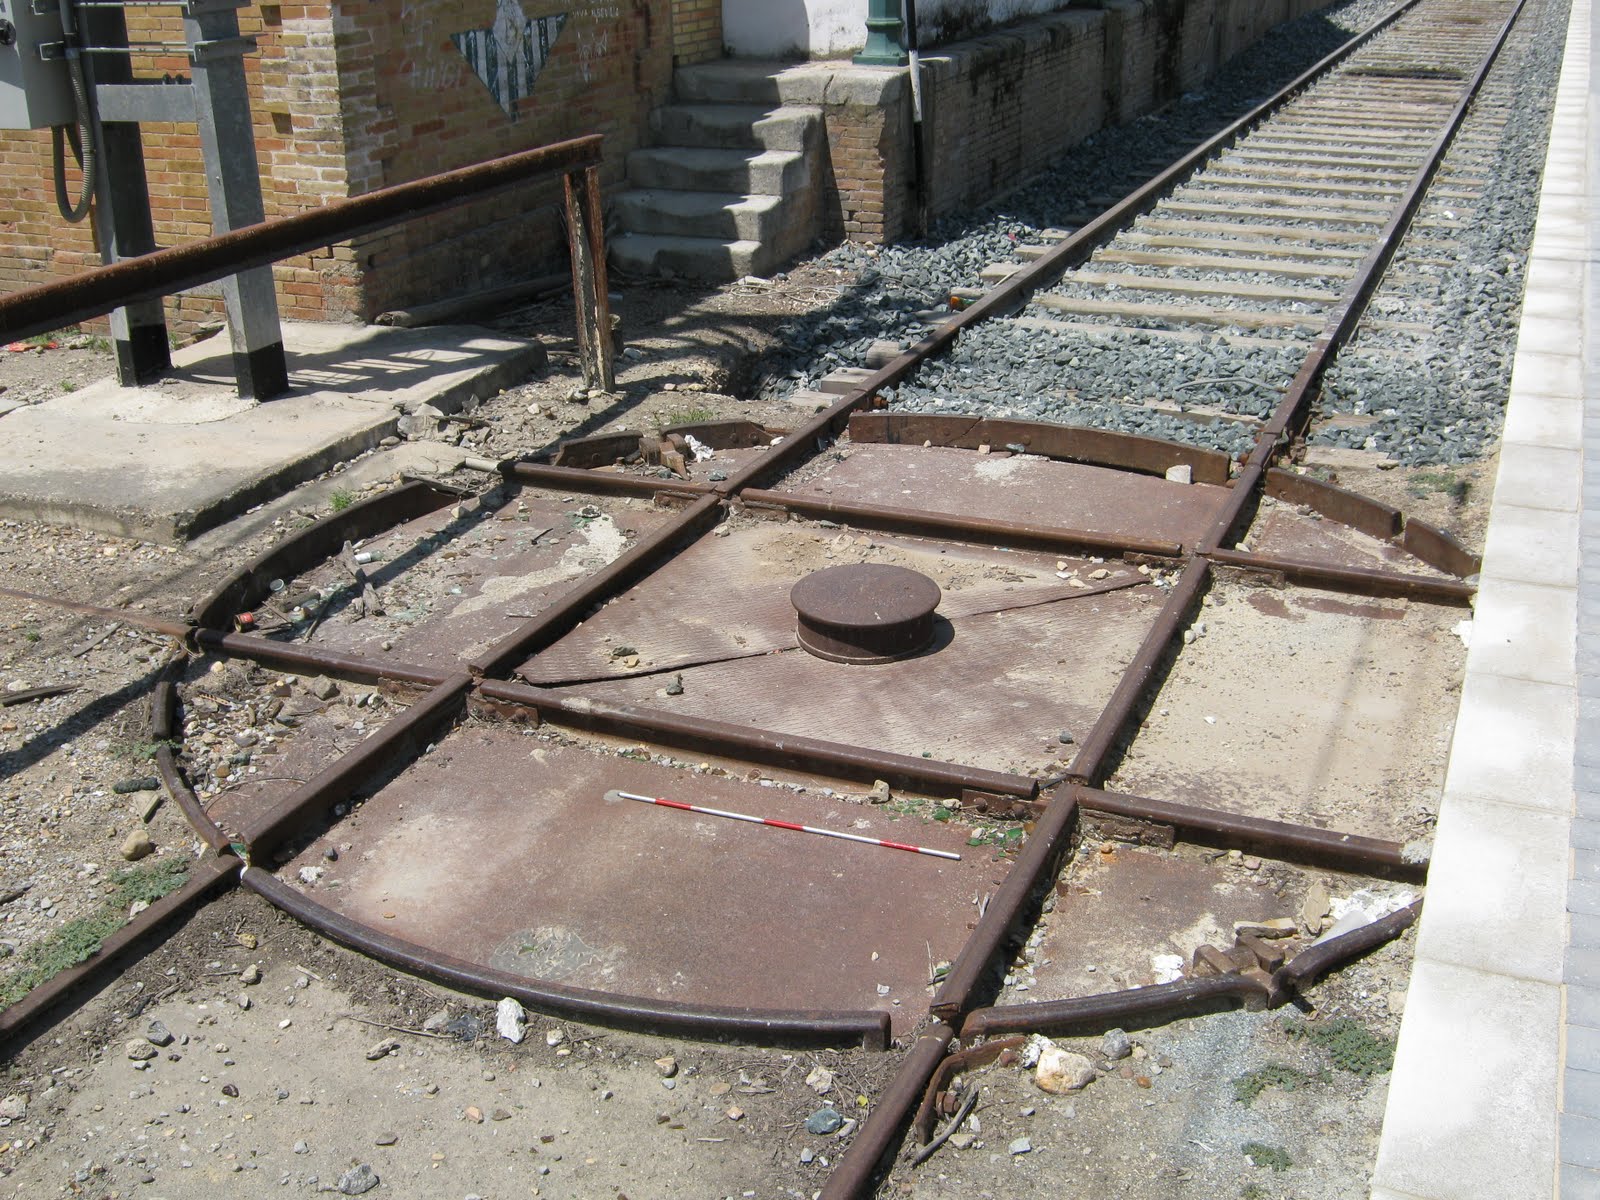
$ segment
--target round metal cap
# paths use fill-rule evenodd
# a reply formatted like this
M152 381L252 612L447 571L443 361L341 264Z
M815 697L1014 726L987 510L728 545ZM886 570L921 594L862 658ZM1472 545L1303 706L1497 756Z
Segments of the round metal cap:
M943 595L936 582L924 575L901 567L873 564L858 564L827 568L808 575L793 587L790 598L798 614L798 641L811 655L835 662L869 664L893 661L923 651L934 639L934 612Z

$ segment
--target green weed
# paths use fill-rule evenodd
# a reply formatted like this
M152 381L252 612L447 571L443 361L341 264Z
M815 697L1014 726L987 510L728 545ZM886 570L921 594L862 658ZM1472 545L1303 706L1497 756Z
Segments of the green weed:
M1291 1156L1283 1149L1256 1142L1250 1142L1241 1147L1242 1151L1256 1167L1268 1167L1274 1171L1279 1172L1288 1170L1293 1164Z
M43 940L19 954L17 965L0 978L0 1010L7 1008L63 970L76 966L97 953L105 939L125 925L127 910L136 902L152 903L182 886L188 875L188 859L172 857L125 869L112 875L113 889L92 913L69 922Z
M701 423L717 419L717 414L714 409L703 406L694 406L670 409L661 416L663 427Z
M1292 1019L1285 1026L1285 1034L1293 1040L1305 1041L1326 1051L1336 1066L1345 1071L1366 1077L1388 1072L1392 1067L1395 1045L1393 1040L1372 1033L1352 1018L1340 1017L1323 1023L1311 1023Z
M338 489L332 492L330 499L330 506L334 512L340 512L350 507L356 497L349 490Z
M1470 480L1449 472L1437 471L1424 471L1415 475L1407 482L1407 491L1414 497L1422 498L1435 493L1447 495L1454 504L1459 505L1466 501L1470 488Z
M1238 1076L1232 1082L1235 1101L1249 1107L1266 1089L1275 1088L1290 1092L1296 1091L1310 1084L1326 1082L1329 1074L1325 1071L1309 1074L1285 1063L1270 1062L1263 1066Z

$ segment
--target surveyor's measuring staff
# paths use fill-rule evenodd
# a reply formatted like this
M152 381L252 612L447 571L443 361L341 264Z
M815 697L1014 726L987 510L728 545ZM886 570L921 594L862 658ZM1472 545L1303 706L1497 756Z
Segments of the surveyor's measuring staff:
M785 821L695 805L668 799L614 790L606 792L608 798L614 797L707 815L855 842L951 860L960 861L961 856L955 853Z

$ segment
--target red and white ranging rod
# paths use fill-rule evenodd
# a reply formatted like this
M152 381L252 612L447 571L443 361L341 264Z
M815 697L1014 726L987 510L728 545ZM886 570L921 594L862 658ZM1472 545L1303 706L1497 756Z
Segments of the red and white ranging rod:
M961 860L961 855L950 852L790 822L691 804L658 797L653 797L616 790L606 792L608 798L621 798L701 814L849 841L957 861Z

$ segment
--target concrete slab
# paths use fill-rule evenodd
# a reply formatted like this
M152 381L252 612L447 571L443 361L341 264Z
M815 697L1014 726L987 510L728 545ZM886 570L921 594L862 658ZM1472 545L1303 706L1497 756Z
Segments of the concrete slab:
M1427 906L1429 919L1419 933L1418 957L1556 984L1562 980L1565 951L1565 929L1546 917L1564 911L1567 876L1567 822L1564 814L1454 796L1439 818L1429 879Z
M1552 396L1531 392L1514 393L1517 401L1509 407L1503 432L1504 443L1568 449L1581 449L1583 434L1583 416L1581 403L1569 396Z
M1481 576L1558 587L1575 588L1578 580L1579 561L1578 538L1579 514L1545 509L1530 509L1507 504L1499 507L1487 535Z
M174 371L152 386L125 389L111 379L6 415L0 455L0 515L46 520L168 543L186 540L371 448L426 404L446 414L516 383L545 362L544 349L535 342L496 336L471 325L402 329L286 322L283 326L292 391L269 402L241 401L235 393L227 339L223 333L174 354Z
M1530 1031L1554 1030L1560 1014L1559 986L1419 959L1409 989L1372 1190L1373 1197L1394 1194L1438 1200L1548 1200L1554 1187L1555 1124L1550 1115L1560 1057L1554 1037L1529 1037Z
M1554 812L1569 812L1572 801L1572 732L1577 706L1572 688L1469 672L1463 691L1446 779L1446 794L1509 800L1526 807L1538 807Z

